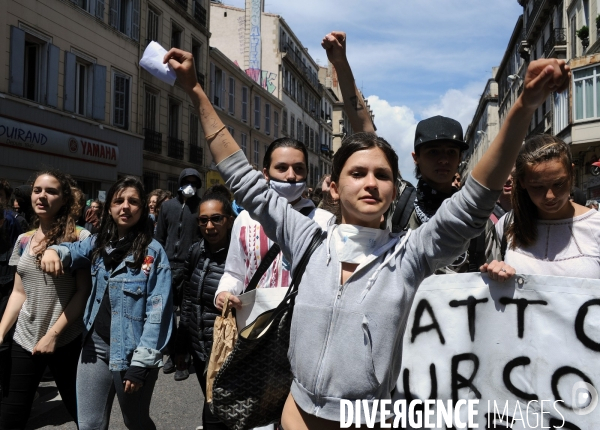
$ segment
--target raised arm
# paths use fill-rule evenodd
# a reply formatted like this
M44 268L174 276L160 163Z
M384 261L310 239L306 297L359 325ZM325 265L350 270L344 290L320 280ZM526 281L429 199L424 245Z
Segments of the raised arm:
M198 82L196 76L194 62L192 54L173 47L164 57L164 62L169 64L174 70L177 76L177 81L186 92L190 98L194 106L199 112L199 118L212 154L215 162L217 164L240 149L236 142L231 136L223 123L214 109L209 99Z
M553 92L561 92L568 87L571 75L570 69L564 60L550 59L540 59L529 64L524 81L524 90L510 110L497 136L472 171L472 176L482 185L493 190L501 189L513 166L520 148L525 138L529 124L535 111L547 98Z
M356 86L353 74L346 55L346 35L344 32L334 31L325 36L322 42L322 46L325 50L328 58L334 67L336 71L344 103L344 110L349 119L354 132L366 132L375 133L375 128L370 116L362 95Z

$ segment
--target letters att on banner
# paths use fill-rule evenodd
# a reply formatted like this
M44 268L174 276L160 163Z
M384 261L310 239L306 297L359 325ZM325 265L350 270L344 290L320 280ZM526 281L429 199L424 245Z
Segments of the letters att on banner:
M0 117L0 145L34 151L61 155L82 160L112 165L117 165L119 156L119 150L117 146L91 139L17 121Z
M497 283L477 274L454 275L431 276L420 287L409 315L403 347L403 363L393 400L436 399L458 401L462 399L478 399L476 422L480 429L506 428L519 429L563 428L569 430L600 429L600 407L597 402L600 385L600 280L526 275L505 284ZM467 408L462 408L459 421L466 422ZM435 413L429 419L436 429L436 417ZM426 428L424 421L421 425L407 428Z

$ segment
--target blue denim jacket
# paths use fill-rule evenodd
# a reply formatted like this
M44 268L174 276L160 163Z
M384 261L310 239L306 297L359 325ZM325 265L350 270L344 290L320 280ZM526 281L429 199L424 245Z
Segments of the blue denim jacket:
M92 328L107 287L112 310L111 323L109 370L120 371L128 369L132 365L149 368L163 367L163 351L172 333L173 310L171 287L171 271L167 256L163 248L156 240L152 240L147 249L147 256L141 269L133 269L130 265L134 257L129 254L113 272L106 270L103 259L99 258L92 263L92 252L95 246L95 236L91 236L82 241L49 247L58 253L64 267L73 270L91 267L93 287L84 312L84 321L86 332Z

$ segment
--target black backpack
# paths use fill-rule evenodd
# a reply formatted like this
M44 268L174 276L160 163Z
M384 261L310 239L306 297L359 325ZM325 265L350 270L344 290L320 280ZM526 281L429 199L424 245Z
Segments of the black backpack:
M414 204L416 197L416 189L410 182L404 181L406 186L399 197L392 215L392 232L397 233L406 230L409 221L414 208Z

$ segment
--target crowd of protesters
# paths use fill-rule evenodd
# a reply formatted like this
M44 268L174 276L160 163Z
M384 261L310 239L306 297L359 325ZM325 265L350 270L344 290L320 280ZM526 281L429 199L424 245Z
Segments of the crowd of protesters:
M39 173L30 183L13 189L5 179L0 182L0 430L25 428L39 383L47 367L51 371L67 410L80 429L107 429L115 395L120 405L125 426L130 429L156 429L148 411L160 369L180 381L189 377L189 366L193 364L202 391L206 396L205 368L210 357L215 319L224 305L240 308L240 299L267 253L273 258L258 282L257 288L289 287L294 263L307 248L314 234L325 232L326 240L309 261L299 292L292 321L291 362L294 379L280 425L287 430L338 428L340 399L389 398L397 377L402 353L394 339L401 339L410 305L420 282L429 275L481 271L500 281L519 272L600 278L598 241L583 241L588 232L600 233L599 204L576 191L569 147L553 136L536 136L522 145L533 111L551 92L563 90L571 73L563 61L541 60L530 63L522 93L488 152L464 179L457 173L463 150L468 148L459 122L439 115L417 124L413 156L418 182L416 187L400 178L398 156L386 140L376 135L345 55L345 34L332 32L322 41L330 61L336 67L347 113L357 133L347 137L334 157L332 174L322 177L315 189L306 189L307 153L305 145L289 137L273 141L266 152L261 173L253 170L225 128L197 81L191 54L174 48L165 56L198 111L212 155L228 186L216 185L201 193L202 177L193 167L181 170L177 195L161 190L144 190L139 178L122 177L106 192L106 201L86 199L68 173L52 170ZM323 340L319 336L331 310L331 300L339 301L348 319ZM379 352L372 366L376 375L365 374L363 330ZM227 429L204 403L202 417L204 429ZM342 354L352 378L341 380L332 370ZM366 315L376 308L386 319L376 319L365 328ZM314 395L323 399L318 418L315 414ZM380 383L375 391L368 379L376 376ZM319 378L330 381L328 387L317 384Z

